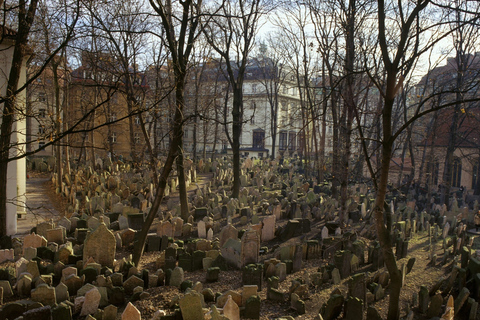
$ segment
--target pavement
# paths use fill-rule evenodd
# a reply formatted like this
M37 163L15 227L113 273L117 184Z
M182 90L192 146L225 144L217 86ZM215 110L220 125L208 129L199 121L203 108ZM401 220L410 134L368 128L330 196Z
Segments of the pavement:
M45 187L45 183L50 179L46 177L33 177L26 180L26 209L27 213L23 215L21 219L17 219L17 237L21 237L29 233L31 229L39 223L60 217L60 214L54 207L49 199Z

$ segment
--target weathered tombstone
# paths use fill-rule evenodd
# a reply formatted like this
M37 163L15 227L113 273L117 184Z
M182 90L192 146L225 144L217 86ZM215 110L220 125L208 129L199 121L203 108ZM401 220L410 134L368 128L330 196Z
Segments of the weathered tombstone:
M67 300L69 300L69 296L68 287L63 283L61 283L55 287L56 300L57 304Z
M241 262L243 266L247 265L251 263L257 263L258 261L260 245L260 238L258 234L255 230L248 230L243 234L241 242Z
M452 295L450 295L448 299L446 308L445 312L441 317L442 320L454 320L455 309L454 306L454 300Z
M131 213L127 215L128 222L128 226L134 230L138 231L141 230L144 222L144 214L142 213Z
M139 310L130 302L129 302L126 307L123 313L122 312L121 320L141 320L141 314Z
M204 221L202 220L200 220L197 225L198 233L198 237L204 239L205 239L207 235L206 232L206 225Z
M427 287L423 286L421 286L419 293L419 308L421 312L422 313L426 313L430 301L429 295L429 291Z
M37 225L37 234L41 236L46 237L46 231L51 229L55 228L55 226L53 222L49 221L45 221Z
M172 272L170 279L170 286L172 286L180 288L180 286L184 280L184 272L182 268L180 267L175 267Z
M29 296L31 291L32 285L32 280L31 276L27 273L23 273L18 281L17 279L16 288L16 290L19 296L23 297L24 296ZM1 288L5 291L4 287Z
M33 301L39 302L43 304L44 305L50 305L52 306L56 304L56 301L55 288L51 287L46 284L41 284L35 288L31 293L31 297Z
M186 292L183 298L180 299L179 304L183 320L204 320L204 316L202 308L202 295L193 290Z
M344 319L349 320L363 320L363 309L364 305L363 301L366 301L355 297L349 297L345 302L345 315Z
M321 232L321 238L323 239L328 238L329 234L328 229L326 226L324 226Z
M352 276L348 283L348 294L349 296L357 298L363 301L367 301L366 295L366 293L367 295L365 274L364 273L360 273Z
M98 309L101 297L101 295L98 289L97 288L93 288L85 294L85 300L83 304L80 316L85 316L90 314L94 314Z
M247 285L253 285L257 286L258 290L262 290L263 269L263 265L261 264L250 264L242 268L242 283L244 286Z
M115 236L113 234L106 226L101 220L99 227L88 235L85 241L83 252L83 260L86 261L91 257L98 263L102 265L102 266L113 267L113 263L115 258L116 244Z
M230 320L240 320L240 310L238 306L229 294L227 301L223 307L223 312L226 317Z
M431 319L429 318L437 317L440 315L443 302L443 298L441 294L439 293L432 297L430 304L427 310L427 318Z
M238 232L236 228L232 225L231 224L228 224L221 230L220 234L219 240L220 239L219 245L221 249L228 239L238 239Z
M264 241L269 241L275 238L275 227L276 219L275 215L271 215L266 217L265 217L262 222L262 233L261 240Z
M341 278L343 279L349 276L350 276L351 270L351 252L347 250L340 250L342 251L337 251L334 256L335 264L336 266L339 270Z
M35 248L42 247L47 245L47 240L42 236L33 233L24 237L23 248L31 247Z

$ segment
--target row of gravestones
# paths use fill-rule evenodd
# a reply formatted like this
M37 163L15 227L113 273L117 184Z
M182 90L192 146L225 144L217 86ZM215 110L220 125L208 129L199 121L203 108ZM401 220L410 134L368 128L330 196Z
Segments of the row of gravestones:
M421 286L419 293L414 295L412 305L418 308L418 311L423 314L428 318L439 317L441 314L443 319L452 319L455 314L458 318L472 320L478 319L478 303L480 296L479 292L480 284L480 261L479 257L476 253L471 256L471 251L468 247L463 247L459 255L454 256L453 252L447 253L453 256L453 268L449 275L443 276L438 280L429 288L425 286Z
M154 188L152 182L152 174L145 168L136 173L131 172L129 167L127 166L112 176L108 171L104 171L100 174L88 167L83 170L79 169L73 176L65 175L62 190L63 193L72 204L69 211L75 211L84 210L91 214L95 212L115 211L114 205L122 201L125 206L144 211L152 201L154 196ZM169 187L166 196L171 192L175 191L178 184L178 178L168 180ZM187 179L187 184L196 179L196 171L193 169L186 173ZM57 178L54 174L53 179L54 183ZM80 204L86 204L83 208Z

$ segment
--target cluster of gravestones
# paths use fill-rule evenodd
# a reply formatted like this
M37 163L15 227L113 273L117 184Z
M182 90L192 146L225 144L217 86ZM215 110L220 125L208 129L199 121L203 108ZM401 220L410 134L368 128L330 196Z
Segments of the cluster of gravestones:
M304 180L293 165L280 166L274 161L263 161L256 165L249 158L242 163L241 182L242 188L238 199L230 199L226 191L231 185L232 170L227 161L200 162L188 175L193 182L197 172L213 172L213 180L202 188L198 187L189 202L191 215L186 222L179 217L179 207L170 199L167 203L168 211L162 216L155 233L148 234L146 251L160 252L155 275L145 270L141 273L127 262L112 263L116 248L133 244L136 232L142 228L144 219L154 195L151 173L146 169L132 169L128 166L111 165L102 174L85 167L63 183L62 193L72 202L70 219L63 218L55 225L49 222L37 226L36 233L45 238L31 246L14 243L14 250L0 250L0 259L11 260L17 249L26 255L20 265L31 265L26 274L20 269L3 273L3 278L18 291L18 282L23 294L28 295L27 288L33 288L29 297L42 296L63 284L71 296L78 296L73 300L66 298L49 312L54 312L58 308L85 315L88 311L82 311L84 302L97 297L96 292L86 297L87 290L94 284L100 296L98 306L105 307L104 313L109 314L128 297L132 300L149 297L142 289L163 284L177 286L186 293L171 301L172 307L178 306L184 319L197 319L207 302L216 302L210 311L212 317L235 319L249 310L253 310L247 318L259 318L260 300L256 292L262 288L262 281L267 281L267 299L289 302L300 315L305 309L304 299L308 296L309 288L326 282L337 284L349 277L349 291L345 297L336 289L319 312L323 319L332 319L342 311L348 319L358 319L359 310L367 309L368 319L374 319L379 314L369 304L383 297L383 290L388 284L388 273L380 271L373 276L363 273L355 274L359 268L371 263L371 270L375 271L384 266L382 252L377 241L368 247L352 233L342 233L336 221L339 204L328 196L329 185ZM452 257L459 254L470 242L465 232L465 224L472 219L472 213L453 204L451 215L444 206L435 206L433 213L416 212L416 202L406 197L395 205L391 202L392 241L395 245L398 260L407 257L410 236L420 231L427 231L433 245L441 238L446 251L453 243ZM208 282L218 281L220 274L228 265L243 269L243 290L241 295L232 291L217 294L183 279L183 272L203 269ZM353 196L346 204L350 224L359 222L364 226L369 225L369 213L373 204L372 198L361 196L369 190L365 184L352 187ZM299 271L304 260L322 258L330 262L315 273L293 282L288 292L279 291L278 284L286 279L287 274ZM274 253L274 258L260 259L269 250L260 244L276 239L283 241L309 233L312 221L321 222L325 225L320 233L291 246L280 246ZM88 246L89 240L100 229L111 245L106 257L104 247ZM414 260L401 267L403 278L412 269ZM167 193L175 190L178 183L176 179L170 179ZM175 314L157 313L159 317L172 320ZM464 217L464 224L457 224L457 215ZM362 236L368 236L368 228L360 228ZM135 313L134 305L129 305L126 310ZM244 230L237 230L233 225L233 220ZM73 274L63 275L65 269L71 270ZM24 304L22 313L32 308ZM277 223L288 220L281 229ZM38 276L34 269L33 264L38 265ZM43 288L34 294L37 286ZM222 228L221 220L228 223ZM456 216L449 220L445 216Z
M449 275L442 277L436 281L432 287L428 288L424 286L421 287L418 294L413 296L412 306L418 306L418 311L423 314L428 318L439 317L441 314L443 319L452 319L456 314L459 318L472 320L477 319L478 303L480 296L480 252L472 252L473 237L466 232L466 224L461 222L454 228L451 227L450 221L446 221L442 228L437 225L429 228L428 233L430 243L433 253L438 245L443 249L443 257L440 262L436 254L430 254L430 264L433 266L443 266L451 263L452 269ZM468 222L472 217L473 213L464 216ZM446 301L448 305L444 308Z
M148 213L150 207L156 192L154 184L154 174L147 165L133 168L128 164L124 164L119 161L114 164L110 163L105 170L102 170L103 166L97 166L97 171L90 167L79 167L71 175L65 174L62 179L61 186L56 192L61 194L69 201L67 216L69 217L74 212L78 213L82 212L89 215L98 214L128 215L129 214ZM171 193L176 191L178 184L178 178L173 171L165 190L164 196L168 198ZM187 187L196 180L196 171L191 164L187 164L185 172ZM55 186L58 179L56 174L52 174L52 181ZM162 164L160 160L158 165L159 171Z
M117 242L114 236L100 217L98 225L90 229L86 237L72 238L65 238L65 228L59 225L55 226L49 223L43 223L37 226L37 234L33 233L27 236L21 241L14 239L12 245L16 258L15 267L9 267L0 270L0 299L11 299L17 297L25 299L5 304L0 311L0 319L16 319L21 316L25 319L72 319L72 315L86 316L90 320L94 314L96 319L117 319L117 307L124 307L127 295L133 300L148 297L148 293L143 291L145 279L151 285L158 285L152 280L161 276L149 275L148 272L139 273L128 262L115 260ZM140 319L140 314L133 305L128 305L121 319ZM127 280L122 279L128 275Z

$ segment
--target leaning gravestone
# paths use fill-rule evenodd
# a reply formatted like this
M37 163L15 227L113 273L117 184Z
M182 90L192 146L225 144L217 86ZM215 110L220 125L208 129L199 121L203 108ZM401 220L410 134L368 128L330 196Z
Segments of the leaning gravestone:
M193 290L186 293L184 297L180 299L179 304L183 320L203 320L204 318L202 307L202 295Z
M243 234L241 241L241 259L242 267L251 263L258 263L260 244L260 238L258 233L254 230L248 230Z
M106 226L101 218L101 222L97 229L89 234L85 240L83 252L83 260L86 261L91 257L98 263L102 265L102 266L113 267L114 257L115 259L116 243L115 237L113 234Z

